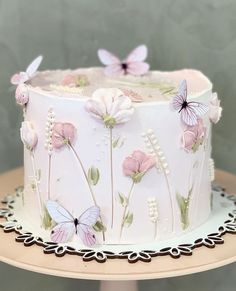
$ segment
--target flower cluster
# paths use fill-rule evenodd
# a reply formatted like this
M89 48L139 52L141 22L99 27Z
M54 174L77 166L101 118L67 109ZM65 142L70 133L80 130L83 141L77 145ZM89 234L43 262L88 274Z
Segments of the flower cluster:
M20 131L21 137L21 139L25 146L28 150L32 151L35 147L37 145L38 139L37 135L34 129L34 127L32 123L28 121L23 121L25 122L22 122Z
M219 101L217 93L213 93L212 95L212 99L210 103L209 117L211 121L212 122L216 124L220 120L222 113L222 107L220 105L220 99Z
M151 222L156 223L158 219L158 212L157 199L154 197L149 197L147 201L148 203L148 212Z
M55 114L52 108L50 108L48 112L46 124L45 131L46 129L46 135L45 148L48 152L49 155L51 155L53 151L52 138L53 129L55 120Z
M52 130L52 144L53 148L58 149L59 149L66 145L72 144L75 138L76 133L76 129L73 124L69 123L66 123L56 122L53 127Z
M71 87L83 87L89 85L89 83L88 79L86 75L78 74L68 74L70 75L66 75L64 79L62 80L61 85Z
M198 121L196 125L192 126L185 126L183 134L181 138L181 146L187 151L191 151L196 152L196 151L198 148L203 142L204 138L206 134L206 129L204 126L203 121L202 119L198 119Z
M128 176L132 178L134 183L138 183L140 182L142 178L148 170L155 166L156 162L154 157L150 155L148 155L141 151L137 150L133 152L131 156L125 158L125 159L123 163L123 172L125 176Z
M116 88L106 88L102 89L98 89L93 93L92 98L89 99L86 105L87 111L95 118L100 120L104 123L107 128L113 128L117 124L125 123L130 120L132 114L133 114L134 110L131 99L125 95L122 91Z
M18 85L15 92L15 96L17 104L18 104L22 106L26 105L28 103L29 99L29 94L28 89L26 85L22 83L23 84Z

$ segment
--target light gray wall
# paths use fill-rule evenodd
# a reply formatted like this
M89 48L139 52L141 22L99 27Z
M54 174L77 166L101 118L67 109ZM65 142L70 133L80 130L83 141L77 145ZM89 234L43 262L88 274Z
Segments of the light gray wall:
M221 122L214 129L213 143L216 165L221 168L232 171L236 174L236 132L235 128L236 90L236 60L235 56L236 46L236 1L230 0L98 0L0 0L0 171L4 171L22 164L22 147L19 138L19 127L22 116L20 109L15 106L13 92L9 92L9 79L14 72L24 69L31 59L40 54L46 56L41 69L72 68L99 65L96 54L97 48L104 47L122 56L138 44L145 43L149 48L149 61L153 69L166 70L173 70L186 67L200 69L213 81L215 89L221 98L224 109L224 116ZM1 291L13 290L13 286L19 290L47 290L50 285L50 290L77 290L90 287L95 290L96 284L87 282L59 279L29 273L0 265ZM162 290L174 290L174 286L179 284L179 290L188 290L190 285L191 290L233 290L235 282L233 275L236 265L207 273L181 278L141 283L143 290L156 290L160 284ZM222 281L229 287L221 286Z

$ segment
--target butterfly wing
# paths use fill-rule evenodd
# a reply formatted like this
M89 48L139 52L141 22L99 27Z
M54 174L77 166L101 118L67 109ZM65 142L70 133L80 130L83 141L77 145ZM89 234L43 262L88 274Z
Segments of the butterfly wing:
M96 243L96 238L95 236L91 231L90 227L80 224L82 225L78 225L77 230L78 234L84 245L91 247L92 246Z
M149 68L149 64L148 64L144 62L132 62L134 63L129 63L127 69L127 73L132 75L139 76L144 74L148 72Z
M93 206L89 208L82 213L78 220L79 222L79 224L91 227L96 224L97 221L100 214L100 210L99 207L95 206Z
M14 74L11 78L10 82L12 83L10 84L17 85L24 83L29 79L27 73L25 72L19 72L21 73Z
M26 70L27 76L28 74L29 79L36 73L43 59L43 56L40 55L32 61L29 65Z
M187 85L186 80L182 80L184 81L181 81L178 92L178 94L173 97L171 104L171 106L174 110L179 111L181 110L183 104L187 99Z
M46 207L49 214L54 221L59 224L62 223L73 223L74 221L74 219L72 215L63 207L57 202L55 201L50 200L46 202Z
M137 47L132 51L131 52L127 57L125 60L126 63L141 62L143 62L147 57L148 51L146 46L145 45L141 45Z
M207 113L209 109L209 106L203 103L194 101L190 101L189 103L188 101L188 106L192 108L195 112L198 117L201 117Z
M70 241L75 233L75 226L73 222L66 222L64 223L60 223L53 228L50 236L52 241L56 243L64 243Z
M181 117L181 121L185 124L191 126L192 126L196 125L198 121L198 117L195 112L191 107L187 107L180 111Z
M116 56L108 51L104 49L100 49L98 50L98 54L99 60L100 60L102 64L107 65L105 66L116 65L121 64L121 60Z
M119 76L124 74L124 70L122 68L120 64L116 64L114 65L110 65L106 67L105 67L104 71L105 75L112 77Z

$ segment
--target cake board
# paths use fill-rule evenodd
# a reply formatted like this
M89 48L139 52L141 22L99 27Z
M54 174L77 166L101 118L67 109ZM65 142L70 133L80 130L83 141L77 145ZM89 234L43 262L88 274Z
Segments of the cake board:
M148 263L140 261L135 264L128 263L127 260L119 259L109 260L103 264L99 264L95 261L85 262L77 256L71 256L67 255L61 258L59 258L54 255L45 255L40 247L35 245L27 248L22 244L15 242L15 233L6 234L1 233L0 238L0 260L16 267L45 274L63 277L83 279L101 280L101 290L127 290L132 291L137 290L137 280L164 278L185 275L208 270L226 265L236 261L236 235L224 235L224 244L216 247L210 250L205 247L198 248L193 256L183 256L179 259L175 260L169 256L159 256ZM15 170L5 173L0 176L0 198L2 199L6 193L11 193L14 188L23 184L23 167ZM216 181L227 189L227 193L235 193L236 187L236 176L217 169L216 174Z

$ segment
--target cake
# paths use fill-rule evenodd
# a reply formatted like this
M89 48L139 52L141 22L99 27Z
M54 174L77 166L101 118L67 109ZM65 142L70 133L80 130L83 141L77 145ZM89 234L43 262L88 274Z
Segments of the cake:
M189 69L170 72L151 71L145 61L148 49L143 45L138 47L123 61L105 50L99 50L98 56L105 67L83 68L72 70L37 71L43 57L38 57L30 64L25 72L21 72L13 76L11 82L16 85L16 102L22 106L24 120L21 127L21 138L24 144L24 195L22 213L31 228L45 240L63 244L70 243L80 246L122 245L129 244L135 245L166 240L182 235L195 229L207 220L211 212L211 183L214 178L214 165L211 155L211 139L212 123L217 123L221 115L221 107L216 93L212 93L212 83L200 71Z

